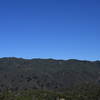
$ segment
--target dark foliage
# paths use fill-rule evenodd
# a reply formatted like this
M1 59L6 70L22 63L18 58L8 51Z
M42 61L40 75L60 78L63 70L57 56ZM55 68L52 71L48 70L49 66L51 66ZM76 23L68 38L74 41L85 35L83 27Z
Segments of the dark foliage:
M45 59L34 59L28 60L30 59L14 58L1 58L0 61L0 91L5 91L6 89L10 89L11 91L26 90L32 89L39 90L49 90L62 91L73 88L81 84L91 84L89 83L95 84L99 84L100 82L100 61L83 61L71 59L72 60L63 60Z

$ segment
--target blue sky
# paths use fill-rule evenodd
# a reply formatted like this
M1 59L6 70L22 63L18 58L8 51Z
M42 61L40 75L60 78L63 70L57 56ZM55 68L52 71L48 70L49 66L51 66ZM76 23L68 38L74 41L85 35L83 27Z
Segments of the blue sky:
M45 58L64 59L72 59L93 60L99 60L100 58L100 0L0 0L0 57L13 57L34 58Z

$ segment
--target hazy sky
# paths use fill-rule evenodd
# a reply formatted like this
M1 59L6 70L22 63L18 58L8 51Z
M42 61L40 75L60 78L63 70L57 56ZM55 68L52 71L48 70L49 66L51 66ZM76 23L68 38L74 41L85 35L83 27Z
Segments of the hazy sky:
M71 58L74 59L78 59L95 60L100 59L100 0L0 0L0 57L13 57L36 58L50 58L63 59L67 59Z

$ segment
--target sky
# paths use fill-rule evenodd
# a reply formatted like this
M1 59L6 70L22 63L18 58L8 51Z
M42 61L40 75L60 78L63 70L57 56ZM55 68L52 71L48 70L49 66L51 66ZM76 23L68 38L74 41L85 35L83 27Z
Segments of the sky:
M100 0L0 0L0 58L3 57L19 57L31 59L32 58L44 58L63 59L70 59L95 60L99 60L100 58Z

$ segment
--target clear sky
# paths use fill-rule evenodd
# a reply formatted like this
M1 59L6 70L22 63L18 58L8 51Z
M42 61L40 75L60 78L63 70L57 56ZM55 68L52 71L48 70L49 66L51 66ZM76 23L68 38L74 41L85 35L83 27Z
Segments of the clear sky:
M64 59L74 59L95 60L99 60L100 58L100 0L0 0L0 57L13 57L34 58L45 58Z

